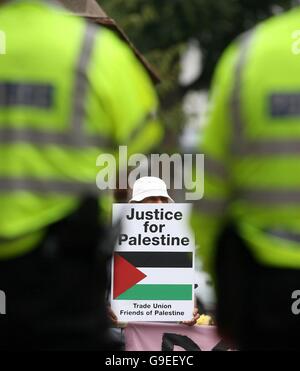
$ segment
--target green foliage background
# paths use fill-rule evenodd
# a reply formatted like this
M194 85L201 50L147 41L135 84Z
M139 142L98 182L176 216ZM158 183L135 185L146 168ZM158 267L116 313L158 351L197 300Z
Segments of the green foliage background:
M181 107L182 99L189 89L208 88L216 64L221 54L231 41L241 33L251 28L257 23L271 16L296 5L297 1L287 0L126 0L98 0L100 4L109 15L117 21L137 47L154 66L159 73L163 81L158 88L162 104L162 117L169 131L168 142L170 149L176 146L177 139L184 123ZM201 76L192 86L182 87L178 85L178 77L180 70L180 55L185 50L187 43L191 38L197 39L200 43L204 59L204 69Z

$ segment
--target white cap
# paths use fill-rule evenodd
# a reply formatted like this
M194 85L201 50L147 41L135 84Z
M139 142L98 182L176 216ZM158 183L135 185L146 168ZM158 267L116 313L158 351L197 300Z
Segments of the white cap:
M164 181L159 178L155 177L142 177L136 181L133 187L133 191L132 198L129 202L140 202L149 197L164 197L168 199L170 204L174 202L172 198L169 195L167 191L167 187Z

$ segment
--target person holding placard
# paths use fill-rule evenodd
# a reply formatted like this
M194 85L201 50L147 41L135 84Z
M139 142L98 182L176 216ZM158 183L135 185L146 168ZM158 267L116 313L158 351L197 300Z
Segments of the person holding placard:
M132 197L129 202L131 204L135 203L148 204L161 204L174 203L174 201L169 195L167 191L167 187L164 181L159 178L155 177L143 177L136 181L133 187ZM194 308L193 314L193 318L189 321L183 321L183 323L189 326L194 326L199 318L198 308ZM117 316L115 314L110 307L109 312L108 310L110 319L113 324L118 326Z

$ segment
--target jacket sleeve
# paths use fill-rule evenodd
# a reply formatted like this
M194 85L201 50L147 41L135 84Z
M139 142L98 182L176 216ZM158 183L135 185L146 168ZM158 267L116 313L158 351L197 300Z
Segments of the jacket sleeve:
M195 203L192 218L192 223L196 236L196 240L199 254L203 262L204 269L210 273L213 273L213 264L217 237L228 215L230 208L230 200L232 196L232 167L233 163L231 155L232 134L233 136L231 113L231 102L234 82L234 78L237 55L237 46L234 44L226 50L217 67L213 81L209 108L208 119L200 145L200 153L204 153L204 197Z
M157 145L162 138L163 132L162 127L157 117L159 103L154 87L145 69L138 60L129 47L111 32L107 30L102 30L98 38L92 67L91 83L98 99L95 103L95 115L97 115L97 108L102 119L101 128L112 139L116 150L119 145L126 145L128 148L128 154L137 153L149 153L153 147Z
M148 74L130 48L111 31L104 29L100 29L97 38L90 67L89 83L92 94L88 103L91 123L94 131L111 145L104 148L99 148L99 155L104 152L114 156L116 164L116 175L126 170L128 157L133 154L147 155L161 143L164 131L157 115L159 104L156 92ZM106 196L102 196L101 204L105 214L109 219L113 198L112 192L106 192ZM119 146L126 146L127 157L119 158ZM119 182L116 178L116 187Z

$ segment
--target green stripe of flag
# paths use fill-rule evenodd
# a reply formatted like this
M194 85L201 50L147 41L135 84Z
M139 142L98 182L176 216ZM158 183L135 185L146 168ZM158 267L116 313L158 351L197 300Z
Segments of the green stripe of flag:
M149 284L150 285L136 285L129 289L118 297L117 296L116 300L192 300L192 285L188 284L154 284L153 285Z

